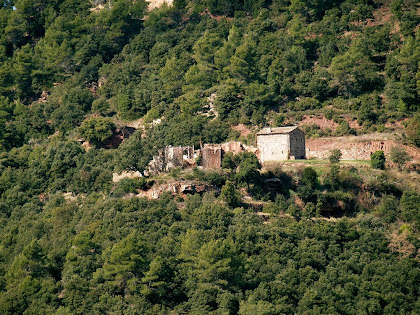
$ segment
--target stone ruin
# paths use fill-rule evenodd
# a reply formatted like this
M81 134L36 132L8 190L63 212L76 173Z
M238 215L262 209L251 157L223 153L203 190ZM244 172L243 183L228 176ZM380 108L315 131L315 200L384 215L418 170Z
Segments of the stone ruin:
M224 143L222 144L206 144L200 149L195 150L194 147L168 146L160 150L158 154L150 162L145 172L145 175L151 175L170 171L175 168L186 166L198 166L196 161L200 155L201 157L201 166L205 169L216 169L221 168L223 155L228 152L235 154L246 151L255 153L255 148L246 146L240 142L234 141Z
M196 157L194 147L190 147L188 146L184 147L180 146L168 146L163 149L159 150L158 155L154 156L152 160L150 161L145 173L147 175L157 174L163 172L168 172L173 169L179 167L186 165L194 165Z
M205 144L203 149L201 150L202 162L202 166L205 168L216 169L221 167L222 161L222 149L220 145L214 144Z

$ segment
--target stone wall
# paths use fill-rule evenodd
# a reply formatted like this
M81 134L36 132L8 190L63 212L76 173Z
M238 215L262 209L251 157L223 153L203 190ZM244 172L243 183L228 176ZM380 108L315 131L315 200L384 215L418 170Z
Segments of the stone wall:
M304 159L306 155L305 148L305 136L303 132L297 129L290 133L290 159Z
M179 147L168 146L163 149L159 151L158 155L154 156L152 160L150 161L145 173L148 175L157 174L161 172L168 172L174 168L183 166L185 160L194 159L194 152L193 148L189 147Z
M273 161L277 161L286 160L289 158L290 148L290 138L289 134L271 134L269 135L257 135L257 147L259 151L259 158L261 163Z
M221 147L224 153L228 152L232 152L235 155L245 151L243 146L241 142L237 141L232 141L225 143L221 144Z
M222 156L222 149L220 145L216 145L206 144L202 150L202 166L205 168L221 168Z
M380 150L384 151L385 155L389 155L392 147L398 146L398 147L402 146L410 155L417 164L420 160L420 150L413 147L401 145L392 139L388 139L384 136L379 134L368 137L359 137L355 136L337 137L324 138L310 139L306 141L306 154L307 158L327 159L331 150L338 149L341 151L343 160L370 160L370 155L374 152Z
M170 169L177 167L181 167L183 164L183 147L168 147L167 146L166 151L167 168Z

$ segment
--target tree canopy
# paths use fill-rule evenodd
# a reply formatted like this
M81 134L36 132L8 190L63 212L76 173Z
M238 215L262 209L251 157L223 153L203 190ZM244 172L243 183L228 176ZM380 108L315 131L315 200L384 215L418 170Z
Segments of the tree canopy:
M172 5L149 10L145 0L2 0L0 7L0 309L2 314L324 314L415 314L418 310L420 204L418 185L399 172L383 170L384 153L372 154L372 168L353 167L340 163L341 151L334 150L328 165L309 162L306 167L262 168L254 153L224 154L221 170L179 169L161 176L113 180L113 173L142 174L152 157L167 145L195 146L235 139L252 145L256 129L269 125L280 126L301 121L304 115L322 114L340 126L334 131L307 125L307 135L350 135L385 130L388 122L403 121L401 140L407 145L419 147L419 21L417 1L313 0L175 0ZM161 187L185 181L212 191L172 195ZM389 158L402 169L409 158L405 151L395 148ZM108 143L111 137L120 137L121 146ZM156 200L141 197L157 192L161 195ZM347 114L361 128L342 118Z

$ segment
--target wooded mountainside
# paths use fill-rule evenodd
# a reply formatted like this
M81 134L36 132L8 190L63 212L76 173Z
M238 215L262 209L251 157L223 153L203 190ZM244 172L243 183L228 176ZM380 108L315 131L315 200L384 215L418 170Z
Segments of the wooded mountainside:
M113 184L112 173L127 170L143 171L154 154L166 145L196 145L236 140L251 144L257 129L270 125L274 127L299 122L304 115L320 114L340 124L336 131L324 131L313 125L304 128L309 137L395 131L393 126L399 122L400 143L420 148L420 57L419 6L416 0L180 0L149 12L145 0L5 0L0 7L0 306L1 314L385 314L416 314L420 308L419 291L420 276L419 261L420 197L417 171L403 170L405 156L395 157L400 170L385 170L381 154L375 155L371 168L340 165L338 151L331 154L330 161L320 166L262 170L254 154L225 155L222 171L178 170L156 178L126 179ZM133 197L137 192L165 182L168 178L194 180L212 184L216 191L182 197L165 194L156 201ZM135 125L137 130L117 146L108 141L118 128ZM246 138L231 127L244 124L251 132ZM274 190L263 183L272 177L280 180ZM349 120L358 121L359 129L350 128Z

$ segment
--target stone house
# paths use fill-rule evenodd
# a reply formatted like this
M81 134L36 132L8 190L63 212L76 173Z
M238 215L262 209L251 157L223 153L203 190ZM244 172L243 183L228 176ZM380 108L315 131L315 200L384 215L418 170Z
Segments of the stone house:
M288 127L264 128L256 134L256 141L259 159L261 163L280 161L284 160L305 159L305 134L296 126L290 126Z

